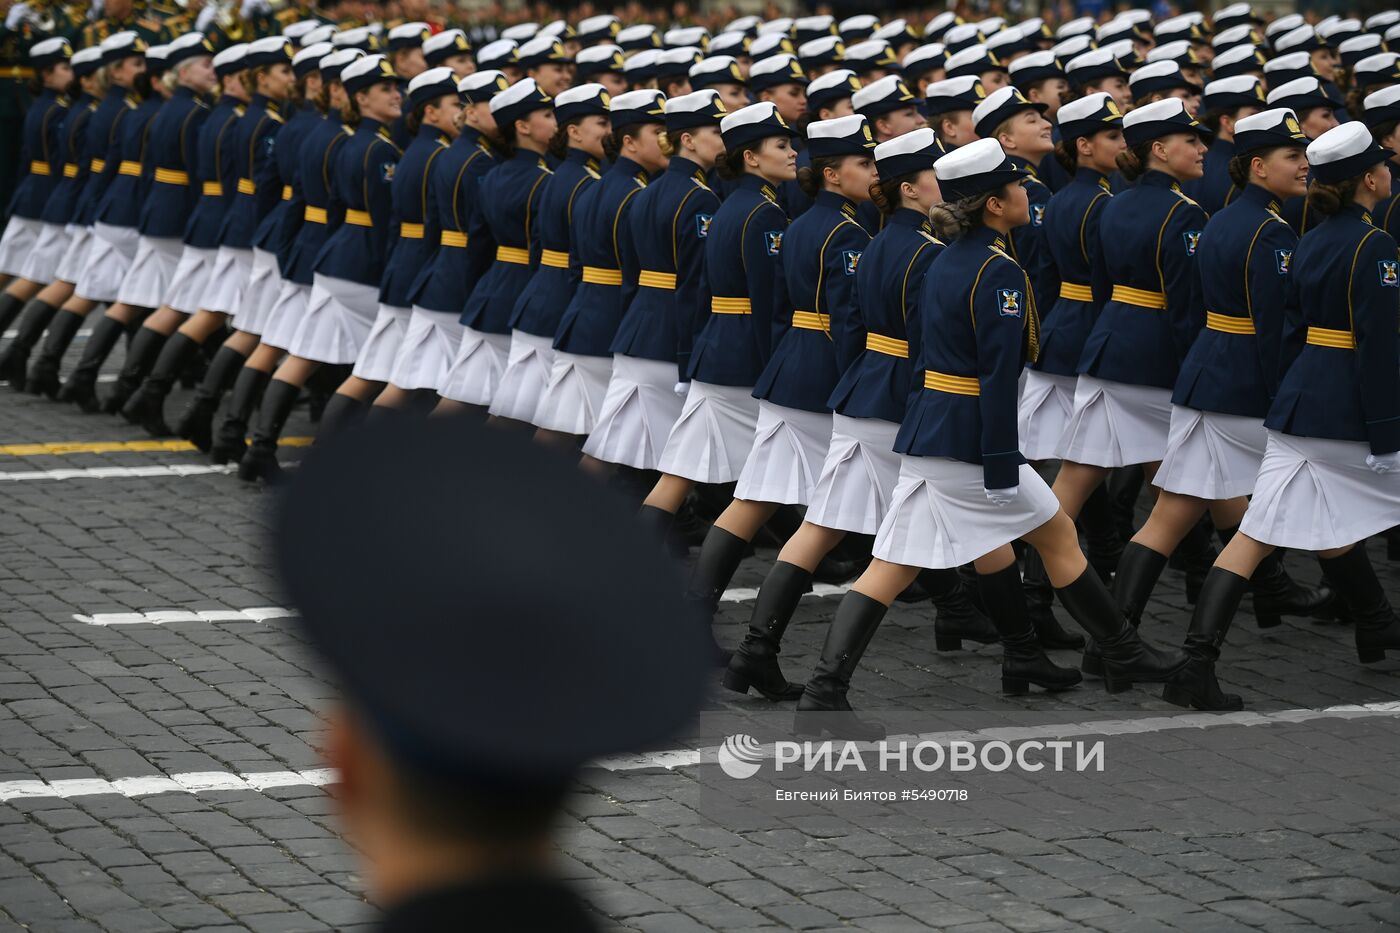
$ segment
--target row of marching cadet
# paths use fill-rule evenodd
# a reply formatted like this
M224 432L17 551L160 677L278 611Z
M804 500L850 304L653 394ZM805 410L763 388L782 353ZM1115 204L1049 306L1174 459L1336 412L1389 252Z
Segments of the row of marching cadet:
M1366 555L1365 540L1400 524L1400 257L1391 234L1391 169L1400 117L1400 56L1385 50L1400 15L1308 25L1295 15L1264 26L1240 3L1207 22L1192 14L1155 24L1132 12L1102 24L986 21L876 24L848 45L830 17L738 22L724 35L674 29L638 48L615 17L474 51L463 33L410 24L389 29L383 53L373 29L329 31L312 23L219 52L197 31L155 48L128 32L75 52L60 38L30 52L42 89L24 127L29 166L0 245L1 318L19 323L0 356L0 375L18 388L120 415L157 436L179 434L250 482L278 478L277 443L298 399L321 387L321 435L364 419L464 411L534 435L600 477L645 478L639 520L661 541L699 489L725 497L692 566L687 596L707 623L756 536L797 507L738 650L713 649L727 688L796 703L799 729L868 738L884 734L847 702L851 678L891 603L914 594L936 604L935 646L1001 642L1003 692L1062 691L1099 676L1110 693L1153 682L1169 702L1211 711L1243 708L1214 674L1226 633L1246 592L1261 628L1295 615L1349 624L1363 664L1400 645L1400 625ZM817 666L804 683L788 681L777 661L784 631L801 596L840 550L869 557L835 612ZM1153 645L1137 629L1172 554L1197 558L1193 613L1180 650ZM1121 527L1106 481L1136 474L1150 482L1151 514L1105 548ZM1303 585L1285 571L1278 549L1316 552L1322 584ZM199 382L173 427L166 423L166 397L194 366ZM98 371L125 338L125 356L110 394L98 396ZM65 380L59 370L83 325L93 324ZM1049 609L1054 598L1088 635L1066 632ZM1046 649L1080 651L1076 666L1056 664Z

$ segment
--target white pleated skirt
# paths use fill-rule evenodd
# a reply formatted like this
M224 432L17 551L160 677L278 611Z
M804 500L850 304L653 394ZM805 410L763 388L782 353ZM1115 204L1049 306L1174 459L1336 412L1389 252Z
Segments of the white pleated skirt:
M1051 489L1028 463L1019 467L1017 497L1005 506L996 506L986 498L983 467L979 465L940 457L900 456L899 478L886 516L878 531L873 553L879 559L907 566L940 569L963 565L1023 536L1053 518L1060 506Z
M464 325L462 335L443 385L438 392L443 398L478 406L489 406L497 389L508 358L510 343L510 335L480 332Z
M612 356L592 356L556 351L550 373L531 422L540 428L566 434L587 436L593 429L607 392L612 368Z
M737 482L735 498L761 502L804 505L808 503L825 461L832 434L832 416L830 412L813 412L780 406L761 399L753 444Z
M198 248L186 245L183 249L167 290L164 303L171 308L188 315L198 310L205 293L217 259L217 250L210 248Z
M0 275L20 276L27 259L38 245L44 224L40 220L21 217L11 214L0 240ZM10 131L18 133L19 129L12 126Z
M510 347L507 362L496 391L491 401L490 414L531 424L548 381L554 360L553 338L513 330L510 337Z
M88 251L92 241L92 232L90 227L72 224L65 226L67 245L55 273L55 280L71 283L76 283L83 271Z
M444 383L456 349L460 343L463 330L456 313L432 311L414 306L396 359L390 383L404 390L439 389Z
M1261 419L1210 412L1173 405L1166 453L1154 479L1154 485L1170 492L1212 500L1228 499L1252 494L1265 447L1267 432Z
M855 418L833 413L829 447L806 514L806 521L825 528L872 535L877 532L888 510L899 476L900 456L892 450L900 424L872 418Z
M1300 437L1267 430L1267 442L1249 506L1239 530L1254 539L1274 546L1314 551L1348 546L1400 524L1400 473L1378 475L1364 464L1370 448L1365 442Z
M583 448L584 452L598 460L644 470L657 470L668 437L681 413L684 402L676 393L677 368L675 363L616 354L613 358L611 375L596 423Z
M183 244L179 238L153 237L139 235L134 259L123 280L117 294L117 301L136 307L155 308L162 304L169 290L169 286L182 258Z
M240 308L243 292L252 270L253 260L253 250L220 246L204 292L198 302L199 309L220 313L233 314Z
M315 273L306 309L287 350L294 356L327 364L345 364L355 362L376 317L378 306L378 291L375 287Z
M752 387L728 386L692 381L680 414L664 448L659 466L661 472L701 483L721 484L735 481L741 472L753 442L758 419L759 402L752 394Z
M135 260L140 233L133 227L120 227L99 222L94 224L92 238L84 263L83 270L75 284L75 293L78 297L99 302L116 302L124 279Z
M311 292L311 287L280 278L280 284L267 321L261 336L261 343L279 349L287 349L305 312Z
M274 253L254 247L252 264L233 320L234 329L262 337L272 313L281 285L281 280L277 257Z
M32 282L47 284L55 280L59 266L69 246L69 239L66 225L44 222L40 222L40 229L36 244L27 256L23 258L20 276ZM11 224L16 220L12 217Z
M387 305L380 303L370 331L357 357L352 375L371 382L389 382L392 377L397 356L404 339L412 312L412 308Z
M1099 379L1082 374L1077 378L1074 399L1074 406L1059 447L1060 458L1075 463L1108 467L1117 467L1160 461L1165 454L1171 418L1171 391L1163 388L1133 385Z
M1024 371L1018 409L1018 429L1021 453L1030 461L1037 461L1058 459L1061 441L1073 410L1077 378L1028 369Z

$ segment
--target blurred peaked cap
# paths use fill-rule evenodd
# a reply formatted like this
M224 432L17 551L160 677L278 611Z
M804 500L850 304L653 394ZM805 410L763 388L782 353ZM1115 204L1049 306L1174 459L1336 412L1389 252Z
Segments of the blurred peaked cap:
M534 68L547 63L568 64L573 61L566 53L560 40L554 36L540 35L522 43L516 51L521 67Z
M650 76L654 76L661 50L656 48L648 48L635 52L625 59L624 72L629 78L640 80Z
M772 102L759 102L730 113L723 118L720 127L726 149L733 151L749 143L769 137L778 136L794 137L798 134L783 119Z
M586 79L603 73L624 74L626 63L622 48L610 43L602 43L582 50L575 56L576 76L580 79Z
M987 96L979 76L963 76L941 80L926 87L925 109L930 115L934 115L959 110L972 110Z
M1369 33L1362 33L1350 37L1344 40L1338 45L1337 49L1344 67L1353 68L1358 62L1367 57L1385 50L1384 42L1381 36Z
M667 30L662 37L663 43L669 48L678 48L690 46L702 47L709 38L709 32L704 27L695 26L691 27L678 27Z
M871 38L887 41L893 46L902 43L919 41L920 37L905 19L899 18L876 28L871 34Z
M958 15L952 11L944 11L931 18L925 25L924 35L926 39L932 40L936 39L940 40L947 30L958 23Z
M745 85L746 81L743 76L735 59L728 55L711 55L692 65L688 72L692 89L696 90L718 84L734 84Z
M661 50L657 57L656 62L659 76L671 79L677 79L687 77L692 67L702 59L703 53L697 46L685 46Z
M874 69L878 68L900 70L900 64L888 42L882 39L870 39L845 47L844 62L855 69Z
M227 47L213 56L213 63L217 75L221 77L230 74L243 70L247 66L243 63L249 49L247 43L240 43Z
M1371 93L1364 98L1362 120L1373 128L1381 124L1400 120L1400 84L1396 84Z
M1335 184L1352 178L1395 153L1376 144L1369 128L1362 121L1350 121L1329 129L1307 146L1306 153L1314 177L1325 184Z
M750 87L756 91L765 90L785 84L794 83L804 87L808 84L805 73L795 57L784 52L755 62L750 68L749 77Z
M320 42L330 43L338 31L334 24L320 24L300 37L299 42L304 47Z
M1006 71L1005 67L995 55L983 45L976 45L950 55L945 65L947 74L952 77L972 75L977 75L990 70L999 70Z
M600 14L585 18L578 23L576 30L577 39L588 41L603 38L612 38L620 28L620 23L618 17L612 14Z
M1270 75L1283 71L1312 70L1311 58L1307 52L1295 52L1274 57L1265 64L1263 70Z
M136 56L144 56L148 47L147 43L135 31L122 31L109 36L100 43L102 60L104 64L111 64L125 58Z
M943 33L942 40L950 53L957 52L982 41L982 33L977 23L962 23L951 27Z
M357 48L346 48L333 51L320 59L319 66L323 81L339 80L344 67L357 59L365 57L365 53Z
M1382 11L1368 17L1364 22L1364 28L1368 31L1382 33L1391 26L1400 22L1400 10L1391 9Z
M1060 130L1061 138L1067 140L1090 136L1104 129L1121 128L1123 116L1111 95L1106 92L1095 92L1060 106L1055 121Z
M478 66L482 68L496 69L508 65L514 65L518 63L518 45L514 40L504 39L498 39L483 46L477 53Z
M1133 72L1129 79L1132 96L1137 99L1159 91L1182 88L1200 93L1200 88L1185 78L1180 67L1175 61L1165 60L1147 64Z
M645 48L656 48L660 46L660 39L654 26L649 24L642 24L625 27L614 36L614 41L626 51Z
M489 103L492 97L509 87L509 82L503 73L497 70L487 69L468 74L457 81L457 89L467 103L472 104Z
M794 22L793 17L778 17L771 20L763 21L757 25L757 34L761 36L778 33L788 36L792 30Z
M1354 84L1364 88L1380 84L1400 83L1400 54L1392 52L1381 52L1362 59L1355 64L1353 71Z
M567 21L562 19L555 19L538 30L537 35L546 35L564 40L577 39L577 33Z
M1361 33L1363 28L1361 20L1353 18L1328 18L1317 25L1317 33L1330 44L1334 46L1346 38Z
M377 40L372 32L366 27L359 27L342 31L335 34L331 41L335 47L357 47L369 51L377 46Z
M1250 3L1244 2L1236 2L1228 5L1216 12L1213 18L1213 24L1217 30L1237 22L1253 23L1259 21Z
M615 96L611 99L610 108L611 119L615 128L644 123L665 123L665 96L660 91L653 89L640 89Z
M1295 113L1290 108L1274 108L1244 117L1235 122L1235 145L1237 153L1244 153L1258 149L1283 145L1305 146L1309 141L1302 132Z
M553 107L553 99L542 91L533 78L526 77L494 95L490 101L490 110L498 125L524 117L535 110Z
M391 28L388 33L388 48L395 51L410 48L421 48L423 42L432 35L431 28L424 22L409 22Z
M858 113L823 121L812 121L807 127L808 150L813 159L847 155L859 155L872 156L876 145L870 125L865 116Z
M511 40L519 43L523 43L534 37L539 31L538 23L526 22L513 25L502 30L500 34L502 38Z
M1323 42L1313 27L1304 25L1274 38L1274 47L1277 53L1282 54L1301 51L1311 51L1322 46Z
M837 68L813 80L808 86L807 92L809 107L813 98L820 97L828 101L850 97L863 86L854 72L846 68Z
M676 133L705 126L718 128L727 111L716 90L707 88L683 95L668 99L665 104L665 122L668 132Z
M936 162L934 169L945 201L954 201L993 191L1028 174L1018 169L1007 157L1000 143L996 139L983 138L959 147L946 154Z
M1096 26L1094 17L1082 16L1068 21L1061 25L1055 32L1055 38L1061 40L1071 37L1091 32Z
M1123 121L1125 139L1130 147L1178 133L1194 133L1204 141L1209 139L1213 134L1196 120L1186 109L1182 98L1170 97L1134 108L1125 115Z
M879 115L908 107L917 106L916 96L899 75L888 75L873 82L864 85L852 94L852 106L856 111L872 118Z
M397 764L440 779L509 790L512 781L556 783L593 758L635 750L672 736L697 713L709 675L703 628L681 602L681 577L663 551L639 532L633 505L528 439L449 416L411 423L366 425L306 457L279 503L274 543L281 575L311 641L322 653L351 703L364 714ZM367 547L367 542L396 542L391 548Z
M34 43L29 50L29 59L34 68L44 68L61 61L68 61L72 56L73 52L70 44L65 37L55 37ZM203 35L193 34L197 37L196 41L202 41Z
M787 34L774 32L761 35L749 44L748 54L756 61L781 54L794 52L793 44Z
M1185 40L1175 40L1159 44L1147 53L1146 62L1151 63L1170 61L1182 65L1200 65L1200 60L1191 44Z
M456 78L452 70L446 67L433 67L424 71L409 82L408 104L411 109L446 96L456 97L458 93Z
M556 116L560 123L582 116L592 115L609 116L611 98L604 86L596 83L588 83L572 87L561 92L554 98L553 104Z
M449 29L432 36L423 42L422 46L425 58L429 65L440 65L452 56L469 53L471 49L470 43L464 31L459 29Z
M322 59L330 55L333 51L333 47L327 41L313 44L299 50L293 58L293 68L298 77L320 69Z
M753 15L747 15L736 18L725 25L724 32L730 32L751 33L756 32L762 21L760 17Z
M869 36L880 25L879 20L876 16L869 14L857 14L841 20L838 24L838 32L844 37L854 37L863 38Z
M1014 86L1007 86L994 91L974 108L973 119L976 131L979 135L988 136L1003 122L1018 113L1027 110L1034 110L1043 115L1048 108L1044 103L1033 103L1027 99L1022 91Z
M836 24L834 18L829 15L813 15L800 17L793 20L792 29L795 39L800 42L822 35L836 35Z
M877 168L882 181L932 168L937 160L947 153L932 128L923 127L876 145L874 152Z
M69 62L79 76L90 74L101 66L101 51L100 46L91 46L73 52Z
M1080 34L1058 41L1050 50L1059 58L1063 60L1071 60L1094 49L1094 40L1087 34Z
M286 38L299 41L304 35L318 28L321 24L315 20L301 20L288 25L283 29L281 34Z
M1300 113L1318 107L1330 107L1334 104L1326 95L1317 77L1303 77L1292 80L1273 88L1267 95L1267 103L1271 106L1289 107Z
M1212 48L1218 51L1242 44L1256 44L1261 35L1252 23L1244 23L1223 30L1216 34L1212 40Z
M1293 13L1280 16L1266 26L1265 31L1265 36L1271 39L1277 36L1297 28L1305 24L1305 19L1299 14Z
M1037 82L1056 77L1065 78L1064 67L1060 60L1054 55L1053 51L1046 50L1028 53L1010 62L1008 68L1012 81L1024 91L1031 85Z
M1200 108L1203 113L1218 109L1252 105L1263 106L1266 101L1262 82L1256 75L1241 75L1217 79L1208 83L1205 87Z
M750 37L744 32L725 32L711 38L708 44L708 51L713 54L747 55L750 42Z
M344 67L341 72L340 80L346 91L351 97L360 90L364 90L383 82L397 82L399 77L393 70L386 55L376 54L359 58Z
M902 62L902 67L907 76L912 78L930 71L944 67L946 60L946 53L945 46L940 43L930 43L911 50L904 58Z
M257 39L250 43L245 60L246 67L253 68L277 64L291 64L294 50L292 43L281 35Z
M842 37L834 35L827 35L802 43L797 49L797 57L804 62L834 61L839 60L844 49Z

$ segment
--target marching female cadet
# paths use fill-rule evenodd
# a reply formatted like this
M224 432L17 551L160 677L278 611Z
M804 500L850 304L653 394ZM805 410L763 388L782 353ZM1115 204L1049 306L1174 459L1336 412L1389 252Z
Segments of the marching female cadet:
M729 55L709 55L689 69L689 80L692 91L712 89L717 92L726 111L739 110L748 103L747 82L736 59Z
M755 432L734 492L734 499L707 533L689 583L689 597L711 614L757 530L783 505L808 505L830 443L833 426L829 401L841 375L862 350L855 275L870 236L856 220L856 205L866 200L875 177L873 135L865 116L852 115L808 125L808 146L813 163L800 171L797 180L814 205L796 220L782 237L786 254L777 255L772 307L772 352L751 393L759 400Z
M471 46L464 31L457 28L442 30L423 41L422 48L425 64L427 68L446 67L450 69L458 80L474 72L476 68L471 52Z
M1027 175L1008 160L997 141L988 139L975 141L941 158L934 168L945 204L932 209L936 233L956 240L929 266L919 298L919 334L939 334L939 340L920 340L916 365L921 372L895 441L901 472L874 548L875 560L842 600L827 635L820 660L798 704L796 730L867 739L883 738L884 726L856 718L846 697L851 676L890 603L917 575L919 567L949 568L973 561L989 614L996 619L1004 642L1003 690L1023 694L1031 682L1056 691L1079 683L1079 672L1056 666L1046 658L1025 611L1011 541L1022 537L1043 554L1048 572L1070 614L1103 641L1105 656L1114 673L1142 680L1163 680L1184 662L1144 644L1116 610L1111 597L1080 551L1075 529L1048 488L1016 449L1016 388L1023 363L1038 352L1038 322L1028 276L1006 252L1010 230L1029 221L1029 203L1022 184Z
M1065 69L1067 78L1073 90L1085 96L1100 92L1108 94L1120 112L1125 112L1132 107L1132 91L1128 81L1128 70L1109 48L1100 48L1087 51L1068 60Z
M137 106L120 122L109 157L117 159L118 169L98 204L94 226L94 248L72 298L51 321L39 354L30 369L25 387L30 393L56 397L61 386L58 376L61 359L90 310L85 300L108 304L108 312L123 320L147 313L140 300L160 301L149 294L160 284L152 271L155 261L149 248L143 250L139 230L141 211L152 183L152 153L148 145L150 125L172 91L163 80L169 46L151 46L145 52L146 69L137 76L134 88Z
M239 44L217 53L212 62L222 92L199 133L192 184L197 184L200 196L184 230L184 246L162 307L145 320L130 341L119 377L101 407L110 414L119 412L150 371L169 336L203 305L209 292L218 256L219 235L236 192L237 172L230 141L251 95L244 81L248 45ZM84 379L76 384L71 396L84 411L94 410L95 400Z
M1030 277L1037 301L1049 303L1057 290L1054 268L1043 231L1044 212L1053 192L1040 179L1037 165L1053 151L1052 127L1044 115L1048 105L1030 102L1017 87L1007 86L993 92L973 110L974 129L979 137L996 139L1012 162L1028 174L1024 187L1030 203L1030 223L1011 231L1012 255Z
M1373 137L1379 145L1395 152L1400 152L1400 84L1378 90L1365 97L1360 119L1371 129ZM1396 210L1400 200L1393 192L1391 197L1378 204L1374 217L1376 225L1394 237L1400 234L1400 210ZM1400 171L1400 165L1392 155L1386 163L1394 171Z
M1240 708L1240 698L1224 694L1215 679L1214 665L1237 607L1256 567L1276 546L1318 551L1326 577L1355 621L1355 645L1362 664L1383 659L1387 650L1400 648L1400 623L1368 561L1365 539L1400 523L1400 348L1396 324L1400 309L1400 263L1395 240L1372 224L1374 206L1391 194L1391 172L1383 165L1390 151L1376 144L1364 123L1350 122L1323 133L1306 150L1313 178L1308 195L1310 215L1322 218L1300 241L1291 259L1280 370L1285 372L1264 423L1268 431L1263 459L1243 521L1207 576L1184 644L1191 661L1163 690L1164 700L1205 709Z
M788 684L777 664L780 641L802 594L809 589L817 563L848 533L873 535L878 529L898 477L898 458L892 449L911 383L910 346L917 343L917 299L927 267L944 246L933 235L927 212L940 198L932 164L945 153L931 128L923 128L878 145L874 151L879 179L870 194L888 221L860 257L855 278L859 313L840 338L853 356L831 396L833 423L828 452L803 523L784 546L759 592L745 639L730 661L723 684L741 693L752 687L770 700L797 699L803 686ZM989 643L999 636L970 609L955 570L925 574L922 581L938 607L934 635L939 651L960 647L962 638Z
M222 463L242 458L248 421L296 325L296 316L304 306L298 287L289 279L289 251L304 220L305 202L298 168L302 143L323 121L320 61L332 52L330 43L316 43L298 51L291 60L295 84L293 99L285 109L286 121L278 131L273 154L282 185L279 203L262 219L254 235L255 255L270 254L276 258L276 276L268 279L261 296L261 322L246 316L235 324L243 330L260 325L258 347L246 355L226 341L213 356L206 373L176 425L174 433L190 441L199 450L211 453L215 462ZM223 392L232 384L229 405L216 436L213 430L213 418Z
M1231 171L1242 193L1205 228L1198 255L1207 320L1183 362L1175 387L1167 452L1154 480L1160 491L1150 517L1124 551L1114 583L1116 598L1130 621L1136 624L1170 553L1208 508L1221 539L1227 542L1243 517L1265 447L1264 417L1277 390L1287 290L1297 238L1276 212L1281 201L1306 190L1308 168L1303 149L1306 142L1290 109L1275 109L1242 118L1235 126L1233 149L1238 153ZM1252 575L1255 614L1261 627L1277 626L1281 614L1317 615L1330 609L1330 592L1300 587L1289 579L1278 556L1271 555Z
M399 118L403 107L397 77L383 55L370 55L345 65L340 74L355 132L336 148L331 176L335 200L344 206L344 219L322 246L314 262L313 286L305 314L288 351L293 355L278 368L315 369L296 366L299 359L329 366L353 363L369 335L378 310L379 286L394 234L391 186L401 154L390 138L389 125ZM337 394L328 402L320 424L323 432L340 427L336 422L356 415L363 403L349 395Z
M135 230L127 237L124 229L103 223L99 229L97 218L104 194L121 169L122 123L140 104L136 91L137 77L145 71L147 45L135 32L119 32L101 42L103 69L108 84L101 102L87 122L82 158L90 169L76 206L75 223L90 229L88 236L70 244L73 261L61 263L61 271L73 272L73 289L56 303L48 302L45 289L27 309L19 323L17 335L0 357L0 377L18 391L24 387L29 354L61 308L69 314L58 320L59 330L76 332L76 322L69 319L85 314L100 302L116 297L105 293L115 290L135 248ZM97 294L97 299L84 298L85 290Z
M581 194L598 181L605 156L605 142L611 131L607 90L600 84L589 83L565 91L553 100L557 131L550 144L550 154L559 160L553 174L542 183L532 223L534 273L516 300L509 322L511 330L509 357L489 409L492 416L531 424L553 362L555 330L577 287L576 272L570 268L571 223Z
M1317 139L1328 130L1338 125L1333 103L1316 77L1302 77L1272 88L1266 96L1268 108L1289 108L1296 114L1302 133L1310 140ZM1279 213L1300 238L1309 229L1308 199L1302 195L1285 200Z
M146 134L150 184L140 209L137 255L119 293L120 303L110 306L94 326L79 361L59 393L60 400L77 402L86 412L96 409L95 383L98 371L120 338L164 302L183 253L181 234L198 198L198 188L191 180L198 135L211 110L205 98L215 85L212 45L202 33L187 33L170 44L165 63L168 82L173 81L171 96L155 115Z
M25 303L52 279L61 252L62 224L42 220L45 208L63 178L63 127L74 101L69 97L74 83L71 46L65 38L58 37L35 43L29 51L29 65L36 74L40 90L25 115L23 130L23 150L30 158L27 174L23 177L8 208L9 215L0 245L0 275L14 277L0 296L0 329L8 327Z
M433 163L450 147L461 106L451 69L437 68L419 73L408 85L407 129L414 137L393 171L393 182L389 189L391 225L397 227L397 239L387 248L378 298L378 312L370 332L358 354L352 374L339 387L332 399L345 406L347 398L361 408L380 396L392 378L395 360L403 341L411 311L409 290L420 269L429 263L438 244L440 231L427 227L428 183ZM383 399L384 407L398 407L408 400L405 392L390 387L389 396Z
M724 116L720 130L726 151L716 168L736 185L707 224L703 280L690 357L684 372L685 403L664 447L658 467L663 475L642 506L639 517L662 539L694 483L730 483L738 478L754 438L759 406L752 390L771 353L777 260L788 221L778 201L778 186L795 178L796 153L790 142L796 134L771 102L761 102Z
M146 379L121 410L122 417L158 437L173 434L164 417L164 402L184 367L209 338L220 332L231 314L234 330L220 348L246 357L256 348L263 324L276 296L277 259L274 253L253 246L258 226L280 201L283 185L275 155L276 138L286 119L283 111L295 85L291 44L278 35L252 42L245 57L245 83L251 95L245 112L226 141L237 175L236 190L221 231L218 257L210 281L214 296L201 303L200 313L184 323L165 345ZM214 374L228 382L237 374L235 367L221 368Z
M7 328L17 314L28 315L27 307L37 302L55 308L71 295L74 265L80 266L80 256L65 268L69 252L86 240L88 232L74 223L79 198L89 170L88 163L80 160L88 122L98 106L102 88L101 49L95 46L73 52L70 63L74 78L72 100L61 126L59 156L61 171L39 218L43 226L37 243L30 252L20 279L11 280L0 300L0 324Z
M275 452L278 438L301 389L322 364L317 357L323 354L320 336L330 316L322 313L320 322L307 323L307 313L315 276L315 264L325 243L342 225L346 207L335 189L340 152L354 134L345 121L354 117L351 99L342 80L344 68L366 56L361 49L349 48L334 51L319 61L325 119L313 127L300 146L294 171L303 204L301 225L287 251L286 276L290 287L283 291L274 310L274 323L279 335L273 346L283 342L288 355L278 366L265 389L253 435L253 442L239 460L239 478L250 481L277 475ZM226 452L220 446L210 451L215 464L237 455L242 445L237 443Z
M1079 364L1073 407L1059 449L1062 465L1053 487L1065 511L1073 519L1111 468L1159 462L1165 452L1170 416L1170 399L1180 363L1203 321L1199 274L1194 265L1199 238L1207 218L1203 210L1180 191L1181 182L1200 177L1206 132L1177 98L1172 97L1133 109L1122 121L1128 149L1118 155L1119 168L1135 187L1106 201L1099 217L1100 262L1109 285L1108 294L1087 337Z
M509 320L515 303L531 278L530 255L535 201L551 173L545 157L557 129L552 97L542 92L533 79L525 78L492 97L490 110L509 158L483 178L480 190L490 192L492 196L479 198L475 207L496 245L493 263L473 285L459 319L465 330L440 394L444 399L438 410L448 411L466 406L488 407L493 399L509 356Z
M612 367L611 347L624 312L637 289L638 272L631 234L629 209L647 185L649 176L666 168L667 158L662 149L665 98L657 91L643 90L612 97L610 112L614 160L597 185L587 191L575 205L571 227L572 257L581 270L581 278L554 334L554 360L532 421L538 428L537 439L568 446L586 437L593 429L607 389ZM597 469L600 462L585 456L585 463Z
M973 125L972 114L976 107L987 95L980 79L974 75L955 78L949 78L930 85L924 107L929 125L934 129L945 149L951 150L977 139Z
M1239 75L1213 81L1206 85L1201 106L1203 122L1215 135L1203 160L1203 176L1183 189L1212 216L1228 204L1238 194L1228 167L1236 155L1235 126L1239 119L1261 111L1267 106L1262 82L1256 75Z
M706 183L706 176L725 151L719 125L727 110L714 89L704 89L665 102L667 169L634 198L629 218L638 286L612 341L612 373L594 428L584 446L584 453L598 460L640 470L657 470L664 445L683 407L680 387L686 380L692 342L702 311L704 249L712 220L721 202Z

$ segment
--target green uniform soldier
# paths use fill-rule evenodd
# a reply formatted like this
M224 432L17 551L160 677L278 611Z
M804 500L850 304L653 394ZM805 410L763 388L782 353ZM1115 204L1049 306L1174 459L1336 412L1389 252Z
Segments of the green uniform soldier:
M111 35L124 31L134 31L149 45L167 44L173 37L171 31L156 13L139 0L105 0L101 17L84 27L81 44L85 47L99 44Z

